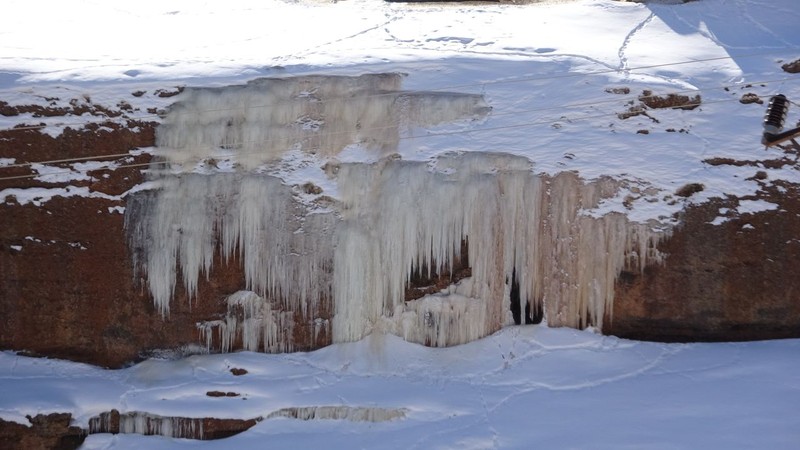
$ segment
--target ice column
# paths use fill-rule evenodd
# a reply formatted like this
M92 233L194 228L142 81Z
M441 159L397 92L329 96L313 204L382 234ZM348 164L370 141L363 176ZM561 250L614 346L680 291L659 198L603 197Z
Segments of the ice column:
M509 286L513 270L519 279L522 305L544 306L549 325L581 328L591 324L601 329L605 319L611 318L615 280L622 269L660 261L655 245L664 234L645 224L630 223L623 214L610 214L597 218L582 214L583 209L596 207L600 200L615 195L618 183L606 178L587 183L571 172L552 177L533 174L529 159L503 154L468 153L439 158L434 164L386 160L378 164L351 164L340 167L339 180L343 203L343 221L334 258L335 275L333 285L335 316L332 324L334 341L358 340L378 325L411 340L432 345L453 345L485 336L509 322ZM405 302L404 291L415 267L426 267L438 270L448 266L459 252L462 240L467 241L472 278L461 286L411 302Z
M216 329L220 350L224 352L233 351L235 343L240 341L242 349L252 351L261 351L269 353L289 352L294 350L293 337L294 313L273 308L268 300L251 291L239 291L226 298L228 311L226 316L221 320L202 322L198 324L201 335L201 339L205 340L207 348L211 350L214 332Z
M236 253L244 268L246 288L264 297L281 299L285 308L306 313L323 299L329 298L331 278L331 257L333 253L335 214L322 212L308 213L293 197L292 190L278 178L256 174L219 173L212 176L193 174L164 178L160 190L139 195L129 200L130 211L126 216L127 226L137 265L146 271L148 287L159 310L166 316L176 287L179 268L183 283L190 297L194 297L201 275L209 276L216 251L221 253L226 261Z

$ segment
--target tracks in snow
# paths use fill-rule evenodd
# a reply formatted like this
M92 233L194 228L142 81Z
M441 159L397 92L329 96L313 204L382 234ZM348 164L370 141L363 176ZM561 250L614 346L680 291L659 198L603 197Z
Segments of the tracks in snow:
M629 76L629 69L628 60L626 53L628 47L635 36L638 33L648 25L655 17L655 13L651 12L649 15L629 32L624 39L622 44L618 50L618 54L620 62L618 68L619 71L624 72L626 78Z

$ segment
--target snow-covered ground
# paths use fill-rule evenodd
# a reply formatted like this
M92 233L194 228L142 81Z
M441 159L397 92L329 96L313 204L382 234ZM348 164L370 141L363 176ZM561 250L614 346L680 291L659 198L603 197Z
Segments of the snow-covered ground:
M177 361L149 360L124 370L108 371L80 364L0 353L0 416L25 422L24 415L53 411L73 411L78 425L87 426L89 417L114 408L124 411L144 411L165 416L239 418L261 417L285 407L314 406L372 407L404 410L405 417L383 422L328 420L266 419L244 433L224 440L200 442L134 435L91 434L83 449L130 448L305 448L453 448L464 449L515 448L782 449L796 448L800 432L800 417L797 413L800 399L800 340L711 344L663 344L628 341L570 329L528 326L508 328L482 340L449 349L434 349L407 343L396 337L375 335L356 343L340 344L306 354L269 355L246 352L221 355L194 356ZM208 397L206 391L237 392L241 397ZM247 369L245 376L232 376L230 368Z
M535 172L575 171L589 180L606 174L627 181L629 187L592 214L621 211L634 220L665 220L685 205L672 194L686 183L702 183L706 188L688 201L699 202L721 194L748 195L756 191L755 167L705 164L706 158L777 159L785 153L760 146L764 105L739 103L744 92L768 97L779 92L800 103L800 75L783 72L780 64L800 58L800 14L794 1L701 0L684 4L657 2L642 4L587 0L524 5L411 5L362 0L334 2L238 1L210 4L190 1L88 2L50 2L45 6L21 0L3 2L4 25L0 31L0 100L15 104L79 101L111 106L123 99L139 110L130 116L158 120L147 107L165 108L175 99L154 96L156 89L237 84L261 77L404 72L403 90L439 90L483 95L493 111L484 119L405 129L396 152L404 159L425 161L450 151L506 152L529 157ZM360 342L336 345L313 353L272 356L248 353L192 357L177 361L150 360L125 370L111 371L65 362L0 354L0 417L25 423L25 414L70 411L84 427L91 416L110 409L192 417L253 418L289 406L370 406L406 409L405 418L381 423L268 419L238 437L190 445L206 448L288 448L311 444L340 448L796 448L800 438L799 341L671 345L631 342L580 331L533 326L506 329L478 342L447 349L428 349L388 336L371 336ZM619 119L645 90L702 97L702 106L692 110L649 110L647 115ZM83 448L185 448L188 442L156 437L93 435ZM328 183L317 156L308 156L282 175L287 183ZM38 118L25 115L0 118L2 129L22 123L48 123L47 133L94 120L93 116ZM67 186L26 193L10 188L0 194L47 201L48 195L93 195ZM65 175L44 164L33 167L43 176L79 180L93 163L82 162ZM355 146L338 156L343 161L368 161L382 157ZM800 181L798 170L761 168L771 180ZM242 393L240 398L210 398L204 393L215 389ZM250 374L232 378L230 367L245 367ZM764 209L775 205L752 201L741 208ZM0 174L14 161L0 154ZM787 125L800 118L793 104ZM628 88L630 93L610 93L614 88Z
M405 159L426 160L449 151L508 152L531 158L536 172L576 171L589 180L605 174L628 180L634 190L623 189L595 214L621 210L637 221L666 220L684 204L672 194L687 183L702 183L706 188L691 198L696 202L724 194L751 195L758 187L751 167L713 166L703 163L708 158L773 159L784 155L780 149L763 150L760 141L764 105L739 103L743 93L757 94L764 100L781 91L794 103L800 98L800 77L781 71L781 64L800 58L799 14L791 1L702 0L683 4L656 1L646 4L604 1L548 2L524 5L394 4L371 0L339 2L230 1L222 7L191 2L138 2L134 5L85 2L78 4L53 3L39 10L22 1L8 1L3 7L8 20L0 34L0 98L12 104L91 99L94 104L116 105L122 98L139 111L128 116L159 120L146 107L163 107L175 100L156 97L154 91L175 86L216 86L240 83L260 77L280 77L307 74L356 75L366 73L405 72L404 90L440 90L484 95L493 112L485 119L403 130L397 153ZM617 116L627 111L645 89L658 96L670 93L702 97L702 106L693 110L655 110L623 120ZM30 123L50 123L46 131L56 135L66 125L93 120L88 114L72 118L31 118ZM321 169L283 173L288 183L326 183ZM764 169L770 180L800 181L797 170ZM378 159L357 145L338 157L344 161ZM25 114L11 118L0 117L0 127L10 127L25 121ZM318 160L310 158L289 165L319 168ZM629 94L608 93L608 89L629 87ZM788 125L797 118L791 110Z

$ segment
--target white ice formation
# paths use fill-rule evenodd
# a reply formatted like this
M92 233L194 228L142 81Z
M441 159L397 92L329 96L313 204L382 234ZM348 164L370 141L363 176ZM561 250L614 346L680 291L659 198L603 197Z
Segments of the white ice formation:
M244 289L228 297L228 314L222 319L198 324L209 347L215 329L221 351L232 350L238 341L245 350L292 351L292 324L301 320L331 335L333 342L355 341L376 329L399 335L410 341L437 346L455 345L483 337L512 322L510 287L513 272L519 285L519 304L542 308L549 326L600 327L612 317L615 281L622 270L639 270L662 259L655 246L666 233L650 224L632 223L622 214L588 215L583 212L618 194L619 182L608 177L587 182L569 171L554 176L535 173L528 158L498 153L462 153L442 155L430 163L384 158L372 163L327 164L338 189L337 202L322 212L306 205L279 177L265 174L263 167L279 160L284 151L298 148L318 155L322 161L354 142L391 153L404 123L432 123L485 114L487 106L480 97L450 93L399 92L400 76L391 74L354 77L308 77L262 80L242 87L186 90L159 130L159 144L174 173L161 176L161 189L132 196L126 209L126 222L137 265L146 273L149 290L162 314L168 314L179 274L190 297L195 296L200 276L210 276L216 251L227 261L236 255L244 270ZM405 292L414 271L425 270L432 274L450 272L465 243L472 276L441 292L407 302ZM232 172L183 173L202 161L219 158L227 150L234 163ZM330 327L320 311L332 311Z
M200 322L197 326L208 350L218 347L222 352L228 352L234 349L237 343L241 343L240 347L245 350L273 353L290 352L295 350L294 337L295 311L283 310L278 307L274 309L270 301L251 291L239 291L226 298L227 314L223 319ZM328 321L320 318L313 320L312 342L317 342L320 333L328 332ZM300 320L315 314L299 314ZM215 330L218 345L214 345ZM323 297L318 301L325 301Z
M237 254L244 267L247 289L255 291L266 297L282 299L283 304L303 313L315 314L314 307L324 298L329 297L330 262L319 255L330 255L333 249L332 231L337 217L330 213L305 214L304 207L293 199L292 190L277 178L266 175L230 173L220 173L212 176L193 174L163 177L160 189L132 197L126 210L127 227L134 249L135 263L146 271L150 293L162 314L166 315L176 287L178 268L189 296L194 297L200 277L210 273L215 252L220 251L226 261Z
M642 270L646 264L661 260L656 245L662 234L646 224L630 223L624 215L613 213L597 218L581 214L617 192L617 183L609 177L586 183L569 171L553 177L532 174L530 162L522 157L501 154L467 153L440 157L434 164L389 160L379 164L343 164L338 175L343 207L334 260L333 292L335 316L332 324L334 340L348 341L362 338L381 317L393 317L397 325L391 330L411 341L440 345L460 344L489 334L509 322L509 287L513 271L520 285L520 304L543 305L548 324L581 328L591 324L601 328L604 320L611 317L616 277L624 268ZM439 272L459 256L462 241L466 239L472 278L446 292L405 303L404 291L415 267L425 267Z
M89 424L89 434L102 433L108 433L114 431L125 434L155 435L176 438L204 439L203 419L179 417L169 417L143 412L133 412L119 413L113 411L103 413L90 419ZM118 420L118 430L115 425Z
M343 406L321 406L289 407L280 409L269 414L265 419L270 419L283 417L304 420L345 420L357 422L382 422L405 418L406 410L401 408L357 407L341 405Z
M138 434L144 435L201 440L220 438L212 433L206 433L203 424L207 421L227 421L243 422L252 424L264 420L283 418L306 420L346 420L354 422L383 422L406 418L408 410L404 408L387 408L368 406L331 405L322 406L283 407L266 415L247 420L237 419L208 419L200 418L165 416L140 411L120 412L113 410L90 418L88 434L107 433ZM212 422L211 428L215 428Z
M489 109L481 96L446 92L419 92L399 91L403 75L391 73L362 75L357 77L335 76L309 76L290 78L263 78L237 87L187 89L158 128L157 143L161 155L169 161L189 167L209 158L217 160L235 156L237 165L246 170L256 169L265 163L277 161L290 148L325 157L334 156L349 145L360 144L376 150L389 151L396 148L402 128L417 125L432 125L474 115L485 114Z

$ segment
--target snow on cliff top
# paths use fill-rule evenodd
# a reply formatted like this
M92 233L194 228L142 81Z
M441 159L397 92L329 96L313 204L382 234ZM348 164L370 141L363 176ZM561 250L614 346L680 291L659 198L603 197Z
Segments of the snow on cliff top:
M764 105L739 103L742 94L752 93L766 98L780 92L800 102L800 76L782 72L780 63L800 58L800 14L790 0L768 2L706 0L680 4L673 2L629 3L606 0L514 5L398 4L361 0L334 3L273 1L231 1L219 6L193 2L81 3L50 3L47 8L32 8L29 2L12 1L3 6L7 22L0 34L0 97L13 104L65 91L91 93L92 102L116 104L121 97L136 102L130 92L180 85L216 86L246 82L255 78L312 74L352 75L382 72L406 72L403 89L453 91L483 95L493 110L486 119L406 130L397 153L405 159L427 160L448 151L504 152L528 156L537 172L578 171L585 179L608 175L629 180L634 187L602 205L595 215L618 209L636 220L667 219L684 205L673 193L688 183L702 183L706 189L690 199L696 202L724 194L745 196L758 190L754 167L712 166L703 161L716 156L744 160L781 158L782 149L763 150L760 141ZM647 114L620 119L647 89L658 96L673 93L702 97L702 105L692 110L651 109ZM301 161L282 174L288 183L327 183L317 161ZM797 170L760 168L773 180L800 182ZM378 157L355 149L340 156L345 160L368 160ZM12 126L22 118L4 118L0 126ZM790 126L798 112L790 111Z

